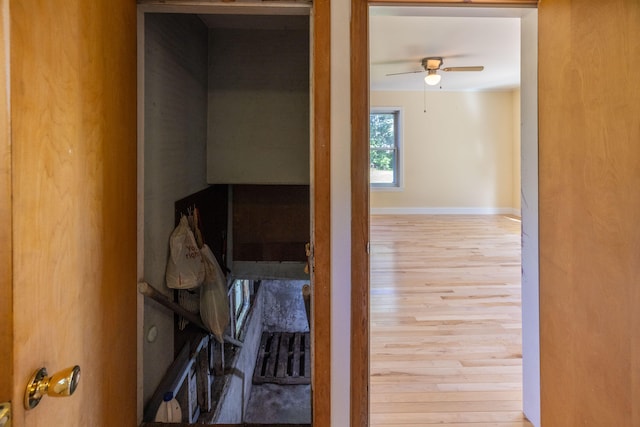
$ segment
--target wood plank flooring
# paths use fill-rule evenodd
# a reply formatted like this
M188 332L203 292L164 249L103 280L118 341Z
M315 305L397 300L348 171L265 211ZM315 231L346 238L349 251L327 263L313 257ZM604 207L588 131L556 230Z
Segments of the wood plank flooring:
M370 427L413 427L435 425L450 427L519 427L532 425L522 416L521 310L520 295L520 221L505 216L389 215L371 215L371 274Z

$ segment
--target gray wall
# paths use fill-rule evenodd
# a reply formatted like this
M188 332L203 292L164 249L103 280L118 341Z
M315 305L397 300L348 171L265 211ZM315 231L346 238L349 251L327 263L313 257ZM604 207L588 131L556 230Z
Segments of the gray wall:
M206 187L206 174L207 50L207 29L199 19L192 15L156 14L145 14L145 48L144 160L144 279L153 286L168 291L164 278L168 249L168 239L174 227L174 201ZM143 397L145 405L173 359L173 314L149 299L145 299L144 316L144 337L152 326L157 326L159 333L155 342L149 343L145 338L143 350L143 362L144 382Z
M209 41L209 142L207 179L209 183L298 184L308 184L310 180L309 153L310 140L309 121L309 33L307 29L254 29L219 28L210 30Z

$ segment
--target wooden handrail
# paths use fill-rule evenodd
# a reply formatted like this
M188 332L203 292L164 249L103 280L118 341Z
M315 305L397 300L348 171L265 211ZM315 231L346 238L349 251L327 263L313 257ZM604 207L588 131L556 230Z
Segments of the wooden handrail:
M202 322L199 315L190 312L178 304L172 301L161 292L146 282L138 282L138 291L143 295L150 298L188 320L191 323L208 334L212 333ZM227 342L238 347L242 347L243 343L227 335L222 338Z

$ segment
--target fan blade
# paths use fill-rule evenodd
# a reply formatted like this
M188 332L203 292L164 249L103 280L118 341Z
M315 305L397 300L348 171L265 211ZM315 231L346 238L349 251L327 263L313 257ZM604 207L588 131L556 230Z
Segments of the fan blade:
M371 58L370 65L375 66L393 65L408 64L414 64L420 61L419 60L411 59L399 59L381 60L377 61L372 59Z
M425 71L423 70L417 70L419 71L402 72L398 73L394 73L386 74L386 76L400 75L405 74L421 73L425 73Z
M484 70L484 66L463 66L461 67L450 67L442 68L442 71L448 72L451 71L482 71Z

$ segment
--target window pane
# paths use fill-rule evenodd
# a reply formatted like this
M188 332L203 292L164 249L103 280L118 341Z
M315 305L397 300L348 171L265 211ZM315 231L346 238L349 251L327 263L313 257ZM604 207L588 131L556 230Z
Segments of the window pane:
M251 296L250 295L250 284L251 284L250 280L243 280L243 305L247 308L250 304L250 300Z
M393 184L396 182L395 175L395 150L376 150L372 149L370 152L370 183L375 184Z
M395 119L396 115L393 113L372 113L370 116L370 146L378 148L393 148L395 145Z
M370 112L370 183L375 186L384 186L391 187L399 186L399 173L398 169L399 143L398 124L400 112L395 110L389 110L385 111Z
M234 291L233 289L234 297L234 302L235 316L237 317L240 313L242 309L243 305L243 292L242 281L238 280L237 279L234 283Z

